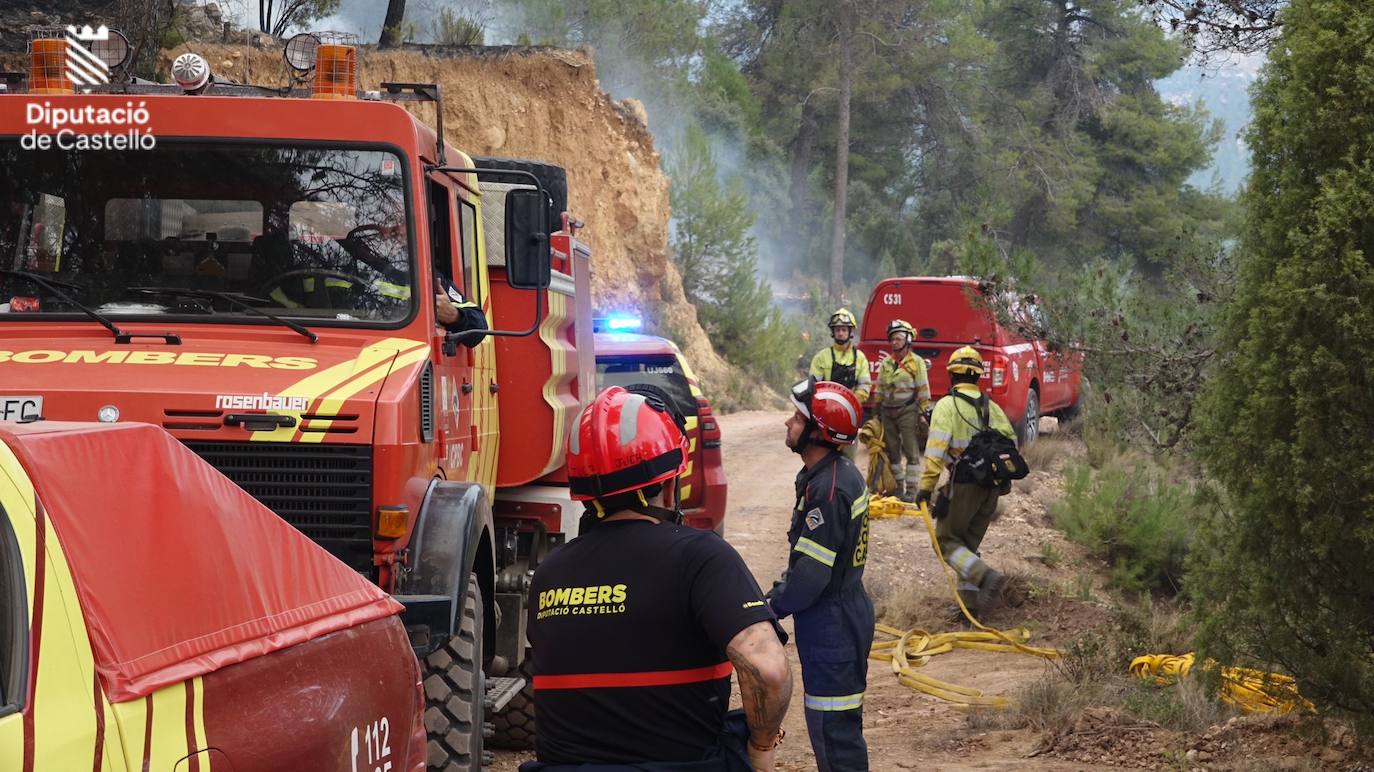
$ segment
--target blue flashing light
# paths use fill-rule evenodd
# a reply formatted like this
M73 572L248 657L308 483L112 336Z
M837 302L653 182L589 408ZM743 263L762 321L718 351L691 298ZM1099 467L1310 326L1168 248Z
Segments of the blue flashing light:
M614 332L637 331L641 329L643 324L639 317L619 316L613 316L606 319L606 326L608 330Z

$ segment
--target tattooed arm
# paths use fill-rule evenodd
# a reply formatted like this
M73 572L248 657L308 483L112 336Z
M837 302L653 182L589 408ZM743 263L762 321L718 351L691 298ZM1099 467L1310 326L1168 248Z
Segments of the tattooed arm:
M789 704L793 687L791 669L772 622L758 622L746 628L734 636L727 647L727 654L738 674L742 702L750 732L750 758L756 770L772 770L774 751L760 751L759 747L769 748L773 746Z

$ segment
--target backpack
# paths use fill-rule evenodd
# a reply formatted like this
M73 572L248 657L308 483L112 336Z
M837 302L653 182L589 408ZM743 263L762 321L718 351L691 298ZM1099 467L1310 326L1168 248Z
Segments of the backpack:
M1013 439L990 427L988 397L981 393L977 400L952 388L950 395L963 400L975 406L980 424L963 453L955 463L954 480L959 483L971 483L990 488L1024 478L1029 474L1029 468Z

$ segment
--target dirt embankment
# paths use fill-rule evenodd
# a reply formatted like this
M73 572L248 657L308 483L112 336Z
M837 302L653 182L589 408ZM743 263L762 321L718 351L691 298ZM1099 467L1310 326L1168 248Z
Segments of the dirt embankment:
M660 168L659 157L639 103L613 100L599 87L591 57L587 51L544 49L460 49L441 53L361 51L359 84L368 89L385 81L439 83L444 93L445 130L450 143L470 154L530 158L557 164L567 169L571 212L587 224L581 235L593 248L593 296L597 309L639 309L675 332L694 366L707 382L723 380L730 367L715 353L683 291L680 275L668 256L669 180ZM193 50L207 57L216 72L240 81L276 85L284 82L286 71L279 51L195 44ZM425 121L433 122L433 107L419 104L413 108ZM181 47L166 53L169 59L191 47Z

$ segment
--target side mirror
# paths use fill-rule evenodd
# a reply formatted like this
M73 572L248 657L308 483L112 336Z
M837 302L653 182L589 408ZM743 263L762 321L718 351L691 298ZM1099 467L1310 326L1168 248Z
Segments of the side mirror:
M549 205L544 193L538 189L516 188L507 191L505 198L505 238L507 281L510 286L519 289L546 289L551 283L551 251L549 227Z

